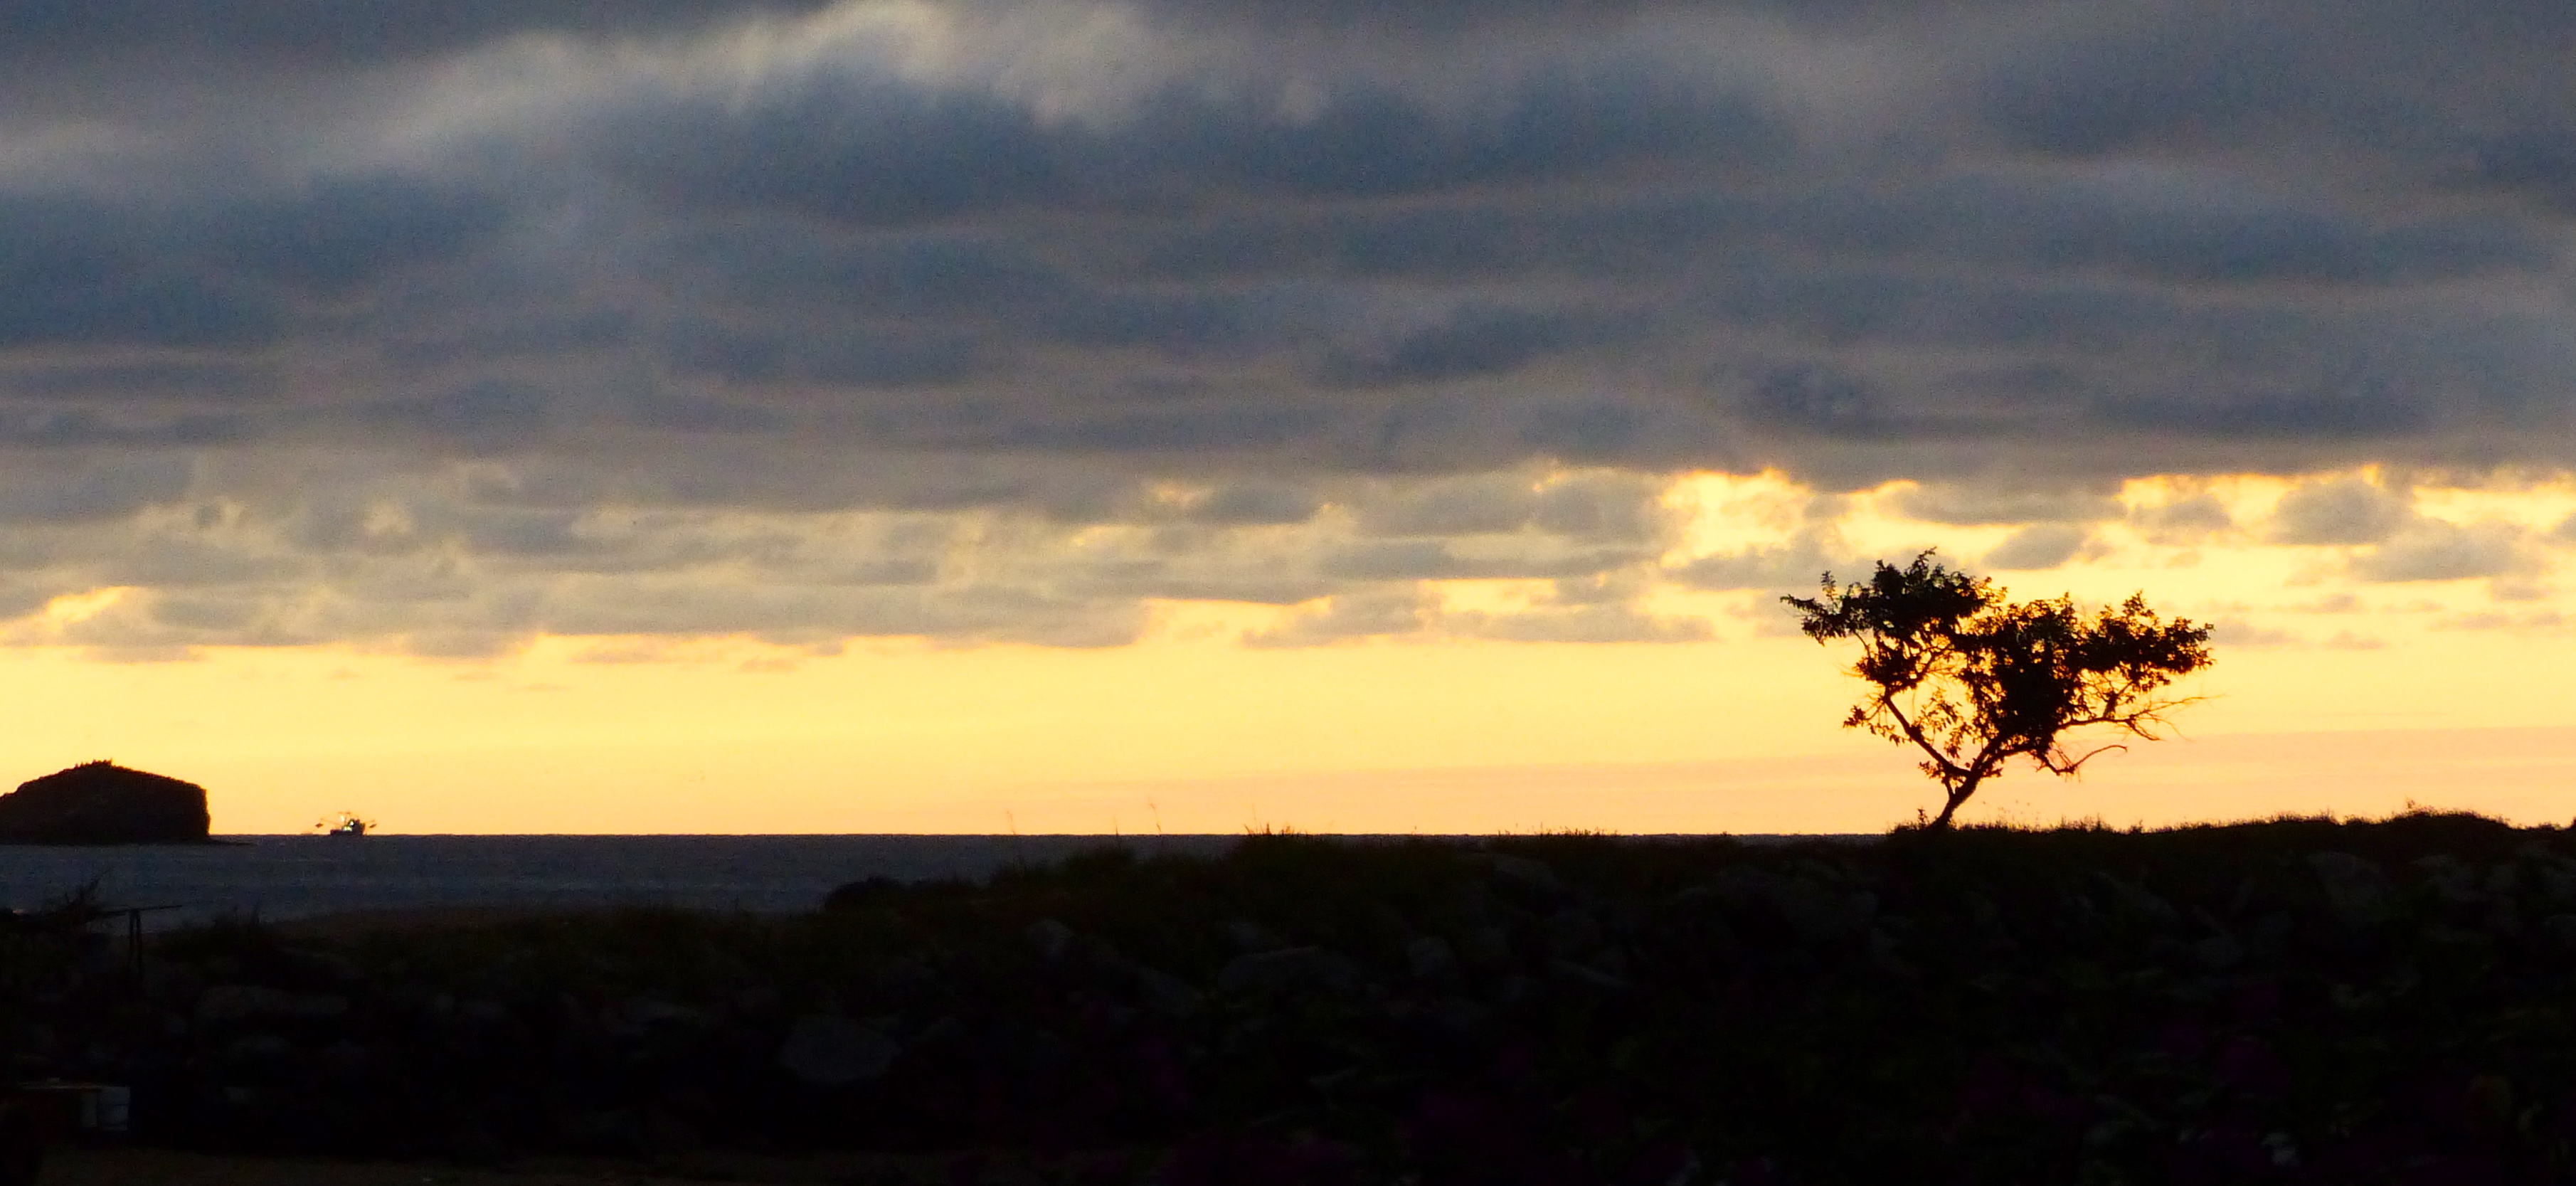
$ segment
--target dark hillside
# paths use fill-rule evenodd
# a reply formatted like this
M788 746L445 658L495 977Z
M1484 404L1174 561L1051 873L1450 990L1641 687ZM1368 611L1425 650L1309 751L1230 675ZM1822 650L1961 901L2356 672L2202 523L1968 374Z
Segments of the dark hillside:
M2576 845L2565 832L2419 814L2370 825L2301 820L2151 833L1982 830L1788 846L1578 837L1356 845L1304 837L1251 837L1224 859L1137 859L1113 851L973 884L855 883L807 918L753 919L648 912L314 937L239 925L161 939L139 987L94 968L85 990L44 995L64 1020L22 1025L13 1040L46 1069L132 1078L147 1139L184 1145L484 1158L547 1150L663 1155L701 1147L886 1149L956 1155L960 1182L1009 1166L1040 1181L1549 1183L2528 1182L2567 1180L2576 1132Z

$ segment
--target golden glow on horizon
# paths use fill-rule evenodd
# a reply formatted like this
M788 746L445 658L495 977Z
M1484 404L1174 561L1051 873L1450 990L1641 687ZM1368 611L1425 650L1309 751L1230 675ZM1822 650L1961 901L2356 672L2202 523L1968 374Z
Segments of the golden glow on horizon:
M0 651L15 779L101 756L206 783L220 832L295 832L329 811L356 810L402 832L1187 831L1282 825L1317 830L1461 832L1566 827L1637 831L1874 830L1911 816L1929 790L1899 750L1835 726L1855 689L1837 667L1849 657L1797 637L1769 594L1663 587L1649 606L1710 621L1713 641L1664 644L1510 643L1451 638L1382 639L1303 649L1245 648L1241 634L1274 625L1294 607L1165 603L1144 642L1090 650L863 643L828 658L743 641L549 638L504 659L452 664L337 648L211 650L192 662L114 664L43 646ZM2164 613L2229 623L2216 667L2185 690L2213 697L2179 717L2188 740L2106 757L2073 787L2018 769L1969 814L2045 820L2074 815L2159 823L2278 810L2385 812L2409 799L2546 820L2576 815L2576 757L2576 688L2538 677L2576 661L2576 632L2559 625L2544 571L2509 587L2478 578L2372 584L2345 575L2350 548L2267 544L2261 527L2292 481L2245 477L2135 480L2112 496L2133 510L2209 495L2238 526L2182 543L2114 518L2093 523L2079 557L2053 570L1995 574L2018 595L2114 599L2140 589ZM1666 503L1685 523L1670 562L1820 541L1826 554L1899 558L1930 542L1968 566L2018 526L1943 526L1905 516L1909 485L1824 497L1777 476L1694 475L1676 482ZM2502 523L2537 539L2576 510L2576 482L2416 491L2414 514L2454 525ZM1438 586L1452 609L1527 604L1548 582L1459 581ZM103 611L120 595L112 588L55 600L21 634Z

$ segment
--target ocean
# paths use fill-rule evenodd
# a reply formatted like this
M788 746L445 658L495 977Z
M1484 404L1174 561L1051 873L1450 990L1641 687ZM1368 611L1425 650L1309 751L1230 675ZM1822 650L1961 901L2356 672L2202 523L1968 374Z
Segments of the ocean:
M161 929L232 915L279 921L350 912L462 907L588 907L646 905L767 913L811 910L840 884L876 875L902 880L985 877L1014 864L1047 862L1114 844L1139 853L1221 853L1241 836L606 835L381 835L356 839L297 835L220 837L228 844L94 847L0 846L0 909L38 908L95 883L100 902L115 907L174 907L147 915L147 927Z
M153 907L144 924L155 931L235 915L282 921L345 913L470 907L563 908L657 905L706 910L782 913L814 909L837 886L877 875L901 881L953 878L979 880L1016 864L1044 864L1087 851L1117 846L1139 854L1219 855L1243 839L1241 835L380 835L354 839L307 835L217 837L224 843L162 846L68 847L0 845L0 909L37 909L94 883L100 903L116 908ZM1734 839L1756 844L1816 840L1867 843L1873 835L1737 835ZM1409 837L1334 836L1347 842L1388 842ZM1691 837L1631 837L1642 844Z

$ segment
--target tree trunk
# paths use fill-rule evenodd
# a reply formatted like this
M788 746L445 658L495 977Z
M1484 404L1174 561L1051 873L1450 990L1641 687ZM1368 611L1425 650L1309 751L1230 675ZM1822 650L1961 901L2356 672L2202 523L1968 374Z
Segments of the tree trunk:
M1971 769L1963 778L1959 785L1947 794L1944 809L1928 826L1928 830L1943 831L1951 828L1954 815L1973 793L1988 772L1981 767Z

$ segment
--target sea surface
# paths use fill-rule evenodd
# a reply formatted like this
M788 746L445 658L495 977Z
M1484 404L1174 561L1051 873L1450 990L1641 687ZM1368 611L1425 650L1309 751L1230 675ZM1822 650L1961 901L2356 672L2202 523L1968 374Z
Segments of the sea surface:
M874 875L906 881L947 878L981 879L1014 864L1045 864L1087 850L1119 845L1136 852L1221 853L1242 839L1236 835L1142 836L723 835L719 836L479 835L384 835L355 839L299 835L222 837L223 844L98 847L0 846L0 909L36 909L94 883L99 901L114 907L176 907L146 916L154 930L232 915L278 921L349 912L461 907L584 907L648 905L769 913L812 910L834 887Z
M383 835L352 839L311 835L218 837L223 843L161 846L63 847L0 845L0 909L36 909L94 885L98 902L115 908L152 907L144 925L156 930L237 915L279 921L346 913L475 907L564 908L657 905L706 910L781 913L814 909L839 885L878 875L898 880L983 879L1014 865L1043 865L1086 851L1118 846L1139 854L1219 855L1241 841L1242 835L879 835ZM1876 836L1744 836L1735 839L1757 843L1815 839L1868 842ZM1394 841L1403 837L1332 837L1358 843ZM1686 838L1638 837L1640 843Z

